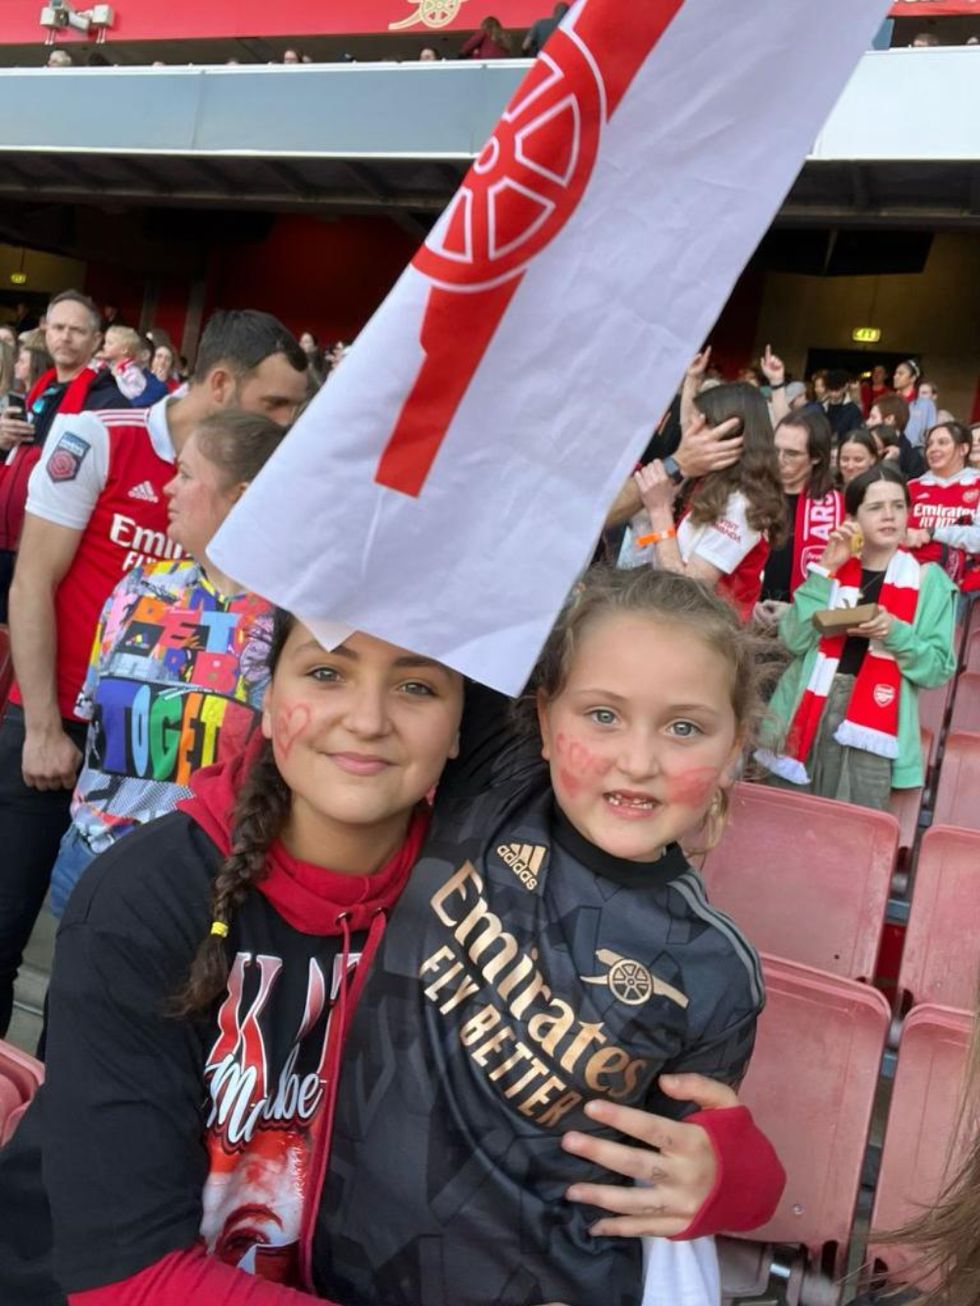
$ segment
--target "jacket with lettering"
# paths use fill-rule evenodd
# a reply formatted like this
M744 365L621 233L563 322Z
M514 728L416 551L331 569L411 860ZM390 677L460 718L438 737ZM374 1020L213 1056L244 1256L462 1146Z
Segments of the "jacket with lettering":
M608 1180L608 1174L561 1149L560 1137L567 1129L609 1135L582 1110L595 1097L676 1117L688 1112L657 1088L660 1073L696 1071L737 1086L748 1064L764 993L757 957L730 920L708 905L700 879L676 845L652 865L619 860L586 841L556 809L547 768L534 747L516 742L490 701L484 716L471 710L468 723L483 736L476 745L464 736L463 759L443 780L427 845L383 938L348 1035L325 1200L320 1209L333 1262L318 1289L346 1306L491 1306L533 1306L556 1300L571 1306L637 1306L642 1297L641 1242L591 1236L595 1212L564 1200L568 1184Z
M47 440L42 457L30 477L27 514L82 532L73 561L59 584L55 599L57 630L57 694L62 718L80 720L74 706L86 676L92 643L103 605L123 573L137 564L181 557L181 549L167 538L167 506L162 487L173 478L175 456L166 419L166 399L146 410L122 409L57 417ZM16 684L11 693L13 702L21 702Z

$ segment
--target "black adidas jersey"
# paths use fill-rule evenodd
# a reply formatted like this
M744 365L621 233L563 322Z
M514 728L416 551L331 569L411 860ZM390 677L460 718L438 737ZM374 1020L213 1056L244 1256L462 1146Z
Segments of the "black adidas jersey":
M574 1306L637 1306L642 1297L640 1241L591 1237L588 1227L597 1214L563 1198L569 1183L610 1176L560 1149L560 1135L570 1128L605 1134L582 1110L597 1096L679 1117L686 1108L659 1093L656 1077L667 1071L695 1070L736 1085L746 1069L764 996L757 957L729 919L709 906L699 877L675 845L656 863L643 865L610 857L580 836L555 807L546 766L531 748L515 746L497 708L474 712L470 703L466 719L475 732L441 787L428 843L389 925L362 995L345 1049L327 1185L320 1208L316 1264L332 1266L317 1291L348 1306L536 1306L556 1300Z

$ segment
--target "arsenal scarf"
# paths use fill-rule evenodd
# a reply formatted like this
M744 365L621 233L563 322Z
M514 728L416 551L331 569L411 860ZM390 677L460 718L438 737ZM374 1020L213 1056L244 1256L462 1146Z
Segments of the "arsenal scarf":
M18 547L24 520L29 477L41 457L43 447L35 442L14 447L0 467L0 549L15 551ZM83 411L90 388L100 373L92 367L86 367L69 382L57 406L57 413L75 414ZM53 367L42 375L30 390L25 400L27 413L35 417L47 407L42 398L49 386L57 383L57 371Z
M58 407L58 412L64 414L75 414L83 411L89 389L99 374L97 369L87 366L75 377L70 381ZM49 386L57 382L57 373L55 367L46 371L35 383L26 397L25 404L28 413L32 412L34 403L42 396Z
M890 759L896 759L901 672L894 658L879 641L872 640L857 676L844 718L834 735L836 742ZM755 756L771 771L794 784L810 783L806 763L815 739L847 637L846 632L822 637L812 672L789 729L785 754L779 755L760 749ZM921 575L920 565L910 554L900 549L893 557L885 573L879 603L894 617L912 624L916 613ZM861 558L853 557L840 568L832 582L829 609L852 607L861 602Z
M810 564L818 562L823 553L831 533L841 522L844 516L843 498L839 490L831 490L823 498L815 499L804 493L799 495L796 507L793 541L793 560L790 589L792 593L806 580Z

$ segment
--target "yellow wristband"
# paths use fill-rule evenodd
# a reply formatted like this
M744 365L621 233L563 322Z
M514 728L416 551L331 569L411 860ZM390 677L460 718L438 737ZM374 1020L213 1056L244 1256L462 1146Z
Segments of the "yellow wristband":
M657 544L667 539L676 537L677 531L675 527L671 527L662 532L652 532L639 537L636 542L639 547L644 547L650 544Z

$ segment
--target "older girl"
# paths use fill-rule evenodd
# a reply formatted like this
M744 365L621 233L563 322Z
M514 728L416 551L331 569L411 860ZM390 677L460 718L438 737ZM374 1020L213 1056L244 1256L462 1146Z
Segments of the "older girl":
M892 788L915 788L923 783L917 699L918 689L942 685L956 671L953 649L953 586L938 567L921 564L903 548L909 508L908 491L900 471L881 463L849 483L845 495L846 519L832 534L821 557L780 622L779 635L795 660L782 677L772 701L765 745L756 756L779 779L818 795L880 809L887 808ZM815 612L851 607L876 603L878 615L841 633L821 635L811 622Z

